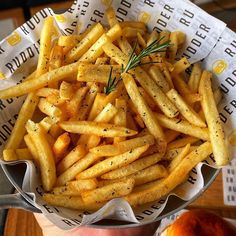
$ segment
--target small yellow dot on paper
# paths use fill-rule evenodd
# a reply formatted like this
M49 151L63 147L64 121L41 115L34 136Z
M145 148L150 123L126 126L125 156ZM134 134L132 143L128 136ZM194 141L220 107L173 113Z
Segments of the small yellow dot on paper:
M227 67L228 66L227 63L223 60L222 59L215 61L213 64L212 69L215 74L219 75L223 73Z
M21 41L21 37L18 32L17 33L16 31L11 34L13 35L10 35L7 39L8 44L12 45L10 46L15 46L17 44Z
M0 70L0 80L6 79L5 78L4 72L3 74Z
M64 23L66 20L64 16L62 15L55 15L56 20L61 23Z

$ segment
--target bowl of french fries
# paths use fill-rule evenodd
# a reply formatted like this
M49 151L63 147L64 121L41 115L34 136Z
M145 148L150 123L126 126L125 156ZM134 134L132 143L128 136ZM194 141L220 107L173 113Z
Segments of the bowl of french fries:
M176 61L176 54L185 42L186 34L180 31L148 31L145 23L140 21L127 21L119 22L112 7L108 7L105 13L110 27L96 23L80 34L55 37L54 19L51 15L45 19L40 38L40 48L36 69L23 82L0 91L0 99L8 99L25 95L26 96L11 134L7 141L3 151L3 161L25 160L32 162L38 171L43 190L42 199L50 206L59 207L92 213L97 211L114 199L122 199L127 202L134 212L140 207L155 203L166 197L178 186L185 182L193 168L213 154L216 168L229 164L230 155L217 107L222 97L220 89L213 89L212 84L214 79L212 73L203 69L199 63L191 64L185 56ZM191 68L191 74L184 72ZM215 177L214 170L211 177ZM173 212L174 208L168 211Z

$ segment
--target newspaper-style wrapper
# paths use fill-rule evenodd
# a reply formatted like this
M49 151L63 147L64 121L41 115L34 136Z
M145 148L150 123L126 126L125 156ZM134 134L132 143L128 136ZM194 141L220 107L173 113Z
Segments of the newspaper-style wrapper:
M112 3L119 21L128 20L137 20L145 22L148 26L149 30L156 30L159 32L163 30L168 30L172 31L179 30L185 32L187 36L186 43L178 56L186 56L191 63L204 59L202 63L205 68L213 72L216 78L216 84L222 88L225 97L220 106L220 113L221 119L224 124L226 135L230 140L235 134L236 120L235 116L236 100L235 102L236 66L235 58L236 52L236 34L226 28L226 24L211 16L187 0L180 0L176 1L168 0L135 0L131 1L123 0L105 1L79 0L72 5L70 9L63 14L59 15L54 14L51 9L44 9L39 12L0 43L0 79L1 77L0 89L6 88L21 82L31 72L35 69L39 51L39 42L40 34L44 20L49 14L55 17L55 36L74 34L80 29L81 32L91 25L100 21L105 24L107 24L104 14L106 8L106 4ZM88 225L103 219L114 219L137 223L145 223L154 221L168 204L169 196L174 194L187 201L192 198L201 191L204 185L204 178L201 171L202 163L198 164L190 173L188 180L176 189L169 195L157 202L148 204L133 211L129 204L122 199L115 199L108 202L105 206L95 213L75 211L59 207L50 206L42 200L43 190L41 186L39 175L33 164L27 161L27 167L22 188L26 192L34 196L35 205L40 208L47 218L56 225L61 228L67 230L83 225ZM5 143L12 129L23 101L24 96L5 100L0 100L0 151L2 151ZM204 162L214 168L214 159L211 157ZM232 158L235 154L235 149L232 148Z

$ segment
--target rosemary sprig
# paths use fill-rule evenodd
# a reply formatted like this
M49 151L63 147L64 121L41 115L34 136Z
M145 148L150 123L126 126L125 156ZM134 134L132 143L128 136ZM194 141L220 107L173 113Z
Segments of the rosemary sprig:
M127 65L124 68L123 64L120 72L125 73L134 68L145 64L149 64L158 63L156 62L141 63L141 61L144 57L148 56L153 53L166 51L167 47L171 46L170 41L169 39L167 42L165 42L160 44L164 37L163 37L158 40L153 41L150 45L145 48L137 55L135 54L135 50L137 46L137 40L136 42L133 49L128 61ZM112 78L112 66L109 74L107 86L104 89L105 94L109 94L110 92L114 91L117 85L122 79L121 77L117 79L116 77L114 78Z

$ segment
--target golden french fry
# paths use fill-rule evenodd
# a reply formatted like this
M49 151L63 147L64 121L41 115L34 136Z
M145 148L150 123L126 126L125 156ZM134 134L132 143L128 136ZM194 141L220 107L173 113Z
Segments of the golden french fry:
M48 83L56 82L68 77L74 76L77 72L78 68L78 62L75 62L75 63L64 66L46 73L40 76L32 83L32 81L30 80L25 81L13 87L8 88L0 91L0 99L5 99L17 96L21 96L41 88L48 85Z
M192 125L191 123L180 118L179 119L175 118L170 119L163 115L158 113L156 113L156 117L160 124L161 125L166 128L174 130L178 132L184 133L184 134L199 138L200 139L206 140L210 140L208 128L204 128Z
M170 38L170 32L165 30L161 31L160 34L159 39L163 39L158 43L162 44L168 42L168 41ZM161 58L166 58L166 50L165 51L158 53L163 57ZM172 86L171 87L172 89Z
M156 104L153 99L148 95L150 94L146 94L148 93L141 87L138 87L140 93L151 109L154 110L156 108Z
M116 65L113 65L111 68L111 65L99 65L84 63L80 63L78 67L78 71L77 80L79 81L88 82L107 83L111 69L112 67L112 78L117 77L117 79L120 75L120 70L121 70L120 66Z
M130 56L132 52L133 51L131 46L128 41L125 37L121 36L122 37L117 40L119 47L124 54L128 56Z
M168 48L169 60L171 62L173 62L176 56L178 48L178 41L177 34L175 32L171 32L169 37L170 41L170 42L172 46Z
M102 123L90 121L63 121L65 122L60 122L59 124L61 128L68 132L74 133L87 134L92 134L103 137L126 137L135 135L137 132L124 127L117 126L110 124L106 123Z
M175 140L180 134L181 133L174 130L169 129L165 131L165 134L167 143L169 143Z
M4 149L3 152L3 159L6 161L14 161L18 160L18 158L14 149Z
M147 105L143 98L140 94L137 86L134 80L131 75L127 74L123 74L122 77L123 77L123 81L125 85L127 91L138 112L142 118L150 133L157 139L165 140L165 137L162 130L157 121L153 113L149 107Z
M161 72L159 68L160 67L158 67L154 65L152 66L151 66L148 72L152 78L157 84L161 89L162 91L166 93L167 92L170 90L170 87L168 82L164 76Z
M167 146L167 150L174 149L178 148L183 147L187 144L190 143L188 144L193 144L197 142L198 140L199 142L199 138L188 136L186 136L186 137L178 139L174 141L169 143Z
M227 165L230 160L229 152L226 143L224 136L224 133L220 118L214 98L213 92L211 86L211 79L212 75L209 71L204 71L201 78L199 88L199 92L202 96L202 98L201 105L209 128L209 132L210 140L212 145L214 157L217 165L218 166Z
M62 186L66 184L69 181L73 180L77 174L78 174L89 167L90 166L95 162L100 159L100 157L92 153L89 153L84 156L84 157L80 159L74 164L64 172L57 178L56 186Z
M201 145L195 150L188 154L172 172L162 181L156 184L145 190L134 193L132 193L125 197L123 198L126 200L133 206L140 205L145 203L154 201L159 200L159 199L167 194L186 179L186 177L193 167L197 165L200 162L207 158L212 152L211 144L208 142L206 142Z
M181 115L188 121L192 124L201 127L206 127L206 125L205 123L197 113L190 107L178 93L176 90L172 89L169 91L168 91L167 95L172 102L173 102L180 112Z
M29 134L28 134L24 136L24 140L26 144L26 145L34 159L37 165L39 165L39 160L38 162L39 157L37 149L34 142L30 136Z
M156 40L158 40L159 36L156 30L153 30L149 36L147 42L147 46L148 46Z
M58 137L53 146L52 148L55 158L57 164L65 155L71 140L70 141L70 137L68 133L66 132L64 133Z
M179 164L185 157L189 152L190 150L190 144L187 144L180 152L170 163L168 167L169 174L170 173L179 165Z
M88 119L90 121L94 120L97 115L102 111L105 98L106 98L105 94L101 93L97 93L96 97L92 106L89 114Z
M83 157L86 153L85 149L83 145L78 145L71 151L58 163L57 168L57 173L60 175L68 169L79 160Z
M123 166L127 165L132 162L139 158L140 155L148 149L149 145L145 145L134 149L130 149L129 151L119 155L105 159L106 160L101 161L88 169L82 172L75 177L78 179L86 179L93 178L99 176L100 176L105 173L115 169L120 168Z
M111 27L118 23L118 20L117 20L115 12L113 8L111 7L110 7L106 9L105 14L107 19L110 26Z
M33 114L38 103L38 98L34 93L30 93L27 97L22 107L21 108L16 122L9 138L5 146L5 149L10 149L14 148L14 149L18 148L21 142L22 141L26 131L25 128L25 124L27 121L28 120L32 118Z
M84 55L87 50L93 45L104 32L104 28L103 27L100 23L97 23L97 24L93 26L90 32L70 51L67 54L65 59L67 63L70 63L77 60L83 55Z
M121 178L127 176L144 169L156 163L161 160L162 156L163 155L157 154L152 154L154 155L146 156L131 163L127 165L104 174L100 177L103 179L112 179Z
M94 203L92 204L88 203L88 204L84 202L80 196L76 197L72 196L67 196L51 194L44 194L43 197L44 201L46 201L49 205L65 207L67 208L80 210L89 211L95 211L101 208L105 203Z
M72 84L65 81L63 81L60 85L59 94L60 98L64 100L70 100L72 98L73 94L73 88Z
M146 135L144 136L124 141L111 145L104 145L92 148L89 151L97 155L102 156L115 156L126 152L130 150L131 149L135 149L135 148L143 146L147 144L151 145L154 144L155 140L153 136L151 135Z
M137 33L141 33L139 34L143 35L145 34L145 30L144 29L136 28L128 26L124 26L126 27L122 28L122 35L127 38L137 37Z
M202 71L201 67L199 63L195 63L193 66L193 67L188 83L188 85L192 92L196 93L197 92L198 92L199 85L201 77Z
M132 191L134 184L134 180L132 179L129 179L121 181L92 190L86 191L81 193L81 196L84 202L88 204L90 203L92 206L94 203L98 203L102 202L115 198L121 197L127 195Z
M39 89L36 93L37 96L41 97L45 97L45 98L53 94L58 95L59 95L59 91L57 89L53 88L44 88L46 87Z
M147 46L147 44L145 40L140 33L141 32L137 32L137 40L139 44L142 48L146 48Z
M96 188L98 185L97 181L94 177L94 179L78 180L72 181L67 184L70 188L76 190L74 191L82 192L87 190L91 190Z
M124 22L120 22L120 24L122 28L127 27L142 29L142 30L146 31L146 26L144 22L136 21L122 21Z
M31 153L28 148L22 148L20 149L15 149L15 153L16 153L18 159L21 160L32 160L33 158L32 154Z
M62 65L63 61L63 47L62 47L58 45L54 45L51 51L51 53L49 63L49 71L59 68Z
M186 57L184 57L182 58L174 64L174 69L173 67L172 75L177 75L183 72L188 68L189 68L191 64L189 62Z
M56 187L52 189L51 193L55 195L71 196L79 196L81 195L80 192L74 189L73 189L69 186L59 186L61 187Z
M46 133L42 127L38 124L34 123L33 121L29 120L26 124L26 129L34 143L36 147L38 155L38 159L40 166L42 182L45 191L50 191L53 187L56 181L56 169L53 154L51 148L47 142Z

